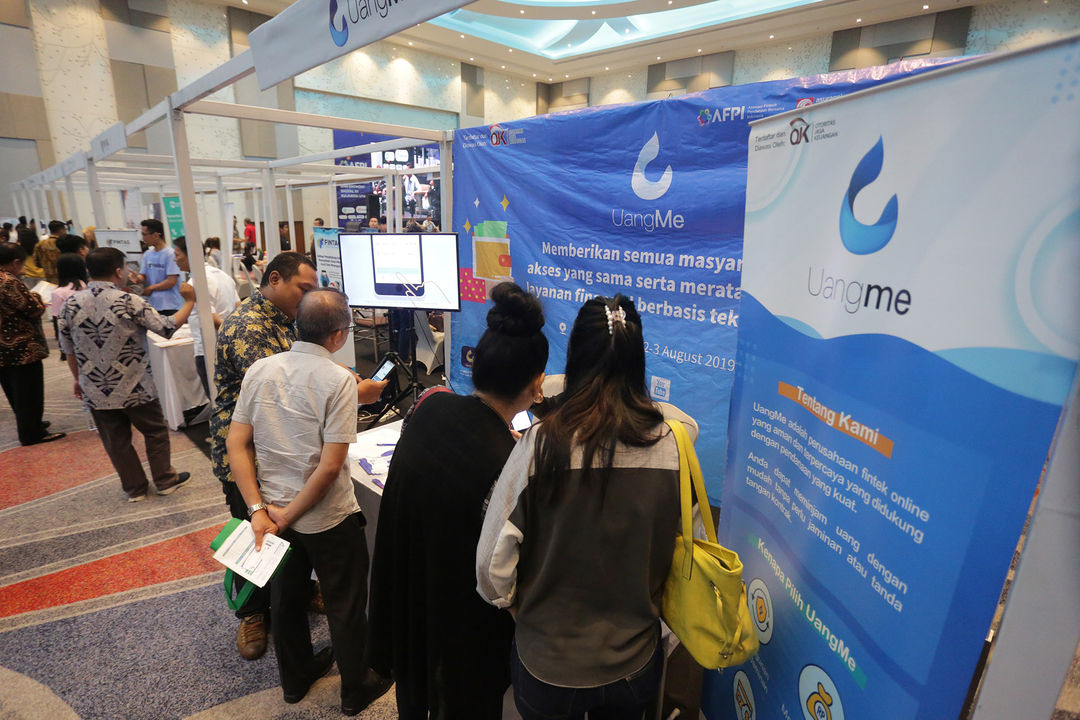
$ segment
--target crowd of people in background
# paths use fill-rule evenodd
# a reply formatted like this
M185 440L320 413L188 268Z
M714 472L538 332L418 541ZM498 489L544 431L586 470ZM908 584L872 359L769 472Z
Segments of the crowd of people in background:
M43 359L50 354L41 321L48 309L78 399L86 406L129 502L171 493L189 483L190 473L172 467L169 434L151 375L146 333L169 337L186 322L193 326L197 370L210 396L202 329L215 333L214 400L210 424L211 463L232 517L251 521L258 546L269 532L290 540L293 549L280 573L237 609L236 651L247 660L259 659L273 642L285 702L299 702L336 659L341 675L341 712L356 715L395 684L400 718L499 718L508 686L523 718L640 718L658 693L662 669L659 608L679 521L678 455L674 440L646 387L641 318L627 297L593 298L583 305L570 332L562 393L543 397L548 348L540 300L510 282L493 288L486 330L474 349L472 395L461 396L442 386L423 393L407 414L387 475L369 577L365 519L355 499L345 455L355 437L357 406L377 401L388 383L364 380L331 358L352 336L352 313L341 291L318 288L317 256L285 249L264 263L250 218L230 249L254 289L241 301L218 237L193 247L183 235L167 243L162 222L148 218L139 226L145 249L136 272L122 251L70 233L65 222L53 221L40 241L32 223L8 228L0 249L0 383L15 413L22 445L62 440L43 416ZM315 652L307 625L309 608L326 613L333 646ZM195 250L203 254L208 295L197 303L192 286L182 280ZM542 420L522 435L512 429L512 419L526 409ZM132 444L132 427L144 436L149 478ZM48 307L29 285L42 280L53 286ZM407 231L438 229L428 218L410 220ZM385 218L372 218L372 230L385 231ZM618 558L597 553L619 546Z

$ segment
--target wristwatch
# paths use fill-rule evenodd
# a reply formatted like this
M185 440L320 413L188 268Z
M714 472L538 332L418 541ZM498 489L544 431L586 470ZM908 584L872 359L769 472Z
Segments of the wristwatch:
M249 518L253 516L257 512L260 510L264 510L268 507L263 503L261 502L256 504L248 506L247 511Z

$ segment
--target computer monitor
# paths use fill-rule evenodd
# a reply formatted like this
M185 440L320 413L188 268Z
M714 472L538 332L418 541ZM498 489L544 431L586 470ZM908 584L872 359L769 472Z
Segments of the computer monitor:
M361 307L457 311L461 309L458 274L458 242L456 233L341 233L339 239L343 284L350 306Z

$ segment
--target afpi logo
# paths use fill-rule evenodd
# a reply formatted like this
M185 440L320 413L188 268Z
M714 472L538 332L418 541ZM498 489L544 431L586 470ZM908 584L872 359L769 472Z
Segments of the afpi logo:
M524 129L520 128L503 128L500 124L496 124L489 127L489 141L492 146L502 146L514 144L524 144L526 141L524 137Z
M631 186L635 194L643 200L656 200L663 196L668 190L672 181L673 172L671 166L667 166L658 180L652 181L645 177L645 167L659 155L659 143L658 136L655 132L652 136L643 146L638 155L631 179Z
M857 194L879 177L883 163L883 140L879 137L877 143L864 155L855 168L842 204L839 227L842 243L849 252L859 255L871 254L884 248L892 238L896 227L898 214L898 200L895 194L890 198L877 221L872 224L865 224L854 218L853 207Z

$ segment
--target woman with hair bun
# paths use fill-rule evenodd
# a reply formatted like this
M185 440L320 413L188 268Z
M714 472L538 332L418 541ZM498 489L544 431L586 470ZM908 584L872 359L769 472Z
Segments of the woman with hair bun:
M500 719L503 694L508 686L513 622L509 613L486 604L475 592L475 558L486 498L516 442L509 425L514 416L540 399L549 345L542 332L544 318L539 300L508 281L493 288L486 330L477 344L473 364L474 394L465 396L446 391L423 395L406 423L393 455L381 503L372 567L369 652L373 669L395 680L399 719Z
M646 390L642 322L631 300L620 296L591 299L580 309L568 341L565 390L542 421L528 431L514 449L495 486L483 526L476 559L477 589L486 601L516 613L516 632L510 667L517 708L525 720L577 719L604 720L640 718L654 704L663 671L659 616L664 582L670 568L680 516L678 449L673 436Z

